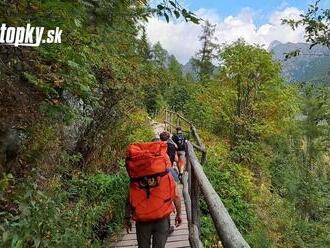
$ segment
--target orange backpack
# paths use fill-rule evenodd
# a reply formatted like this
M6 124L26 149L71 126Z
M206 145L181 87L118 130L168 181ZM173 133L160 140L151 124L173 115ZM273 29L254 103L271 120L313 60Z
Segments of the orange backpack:
M175 191L176 185L172 176L169 174L168 169L172 165L167 154L167 144L163 142L151 142L149 143L137 143L129 145L127 151L126 168L131 180L129 190L130 199L130 204L132 208L133 219L136 221L147 222L165 218L173 212L174 207L172 202L175 196Z

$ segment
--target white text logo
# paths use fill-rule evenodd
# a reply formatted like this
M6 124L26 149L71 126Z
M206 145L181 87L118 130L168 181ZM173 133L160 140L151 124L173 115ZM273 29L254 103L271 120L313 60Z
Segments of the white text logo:
M26 46L35 47L40 46L41 43L61 43L61 38L62 30L57 27L55 30L48 30L45 37L43 38L44 31L45 27L33 27L29 24L26 25L26 27L9 27L8 28L6 24L2 24L0 28L0 44L11 45L16 47L21 46Z

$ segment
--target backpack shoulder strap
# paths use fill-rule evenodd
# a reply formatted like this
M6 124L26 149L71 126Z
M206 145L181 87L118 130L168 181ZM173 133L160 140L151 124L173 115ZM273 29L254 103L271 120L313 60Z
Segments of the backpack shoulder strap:
M176 149L178 148L177 144L170 138L168 141L168 143L174 145Z

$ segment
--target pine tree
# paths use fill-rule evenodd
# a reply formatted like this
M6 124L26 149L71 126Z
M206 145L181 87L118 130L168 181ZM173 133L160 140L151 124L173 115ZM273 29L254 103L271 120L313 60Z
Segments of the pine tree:
M179 63L174 55L171 55L169 58L169 60L168 69L172 76L177 79L182 79L183 76L182 65Z
M147 36L146 32L145 27L142 27L142 33L139 44L138 49L139 53L144 60L147 61L151 59L152 57L150 44L148 42Z
M160 42L158 42L153 46L152 50L152 54L153 60L157 66L163 68L167 68L168 64L169 56L168 52L161 46Z
M216 54L218 51L219 46L215 43L216 39L214 36L215 32L215 29L216 25L212 25L209 21L206 21L205 25L203 26L203 30L202 34L199 38L202 44L202 48L198 51L195 57L192 62L194 70L198 73L198 77L200 81L204 82L210 79L215 69L215 67L212 60L216 59Z

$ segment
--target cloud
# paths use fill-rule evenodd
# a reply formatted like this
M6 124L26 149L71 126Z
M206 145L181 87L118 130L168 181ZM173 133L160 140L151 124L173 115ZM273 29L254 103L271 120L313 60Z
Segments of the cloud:
M212 23L216 24L216 36L219 43L230 43L240 38L242 38L249 43L263 45L267 48L273 40L277 40L283 43L288 42L299 42L303 41L304 33L304 28L298 28L295 32L289 27L281 24L281 19L286 18L291 18L298 19L302 11L294 7L285 7L284 9L273 12L268 18L268 22L258 27L255 23L254 18L255 14L251 8L245 8L236 16L228 16L222 19L216 11L208 9L201 9L195 12L197 15L208 20ZM181 21L174 23L167 23L163 20L156 18L151 18L147 26L148 37L153 44L159 41L165 49L176 56L181 63L186 63L196 52L200 47L199 37L201 32L201 26Z
M150 18L147 28L148 37L153 44L159 41L165 49L176 56L180 62L184 63L188 61L191 56L199 49L200 45L198 38L202 29L199 25L184 22L172 23L167 23L164 21L157 18Z

